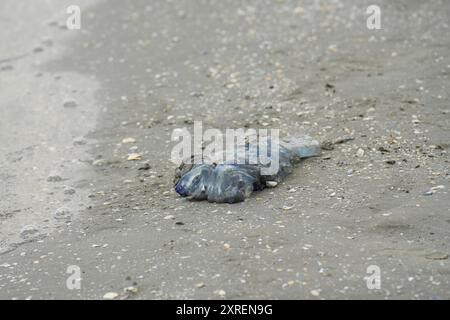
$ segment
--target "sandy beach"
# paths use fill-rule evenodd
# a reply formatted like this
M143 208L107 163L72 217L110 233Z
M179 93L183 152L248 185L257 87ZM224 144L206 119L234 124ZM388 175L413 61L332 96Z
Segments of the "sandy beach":
M377 1L381 11L381 29L368 29L366 9L372 2L351 0L321 1L143 1L20 1L3 0L0 5L0 159L0 299L326 299L450 299L450 202L449 192L450 90L450 5L449 1ZM243 203L227 204L188 201L175 193L173 186L175 164L170 161L172 132L177 128L192 130L194 121L202 121L204 128L278 128L282 136L307 134L322 142L322 156L304 160L278 187L256 192ZM81 7L81 29L68 30L66 9L70 4ZM373 267L380 272L380 288L371 288L368 281ZM80 274L78 285L70 286L72 272ZM129 159L129 154L139 154L136 160Z

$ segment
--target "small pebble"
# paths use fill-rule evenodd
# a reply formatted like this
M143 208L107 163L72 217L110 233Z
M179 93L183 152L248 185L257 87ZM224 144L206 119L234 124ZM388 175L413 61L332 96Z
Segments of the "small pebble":
M62 181L62 180L61 176L60 176L56 174L51 174L53 175L48 176L47 181L50 182L58 182Z
M65 207L61 207L56 210L54 214L54 218L58 220L63 220L70 219L71 215L72 215L70 210L69 209Z
M63 103L63 106L66 108L73 108L78 106L78 103L73 99L65 99Z
M76 193L76 190L74 188L67 186L64 189L64 194L68 195L72 195Z
M275 187L279 184L275 181L267 181L266 184L267 187Z
M132 161L141 160L142 158L142 156L140 154L136 153L132 153L131 155L130 153L127 159L128 161Z
M134 286L131 286L124 288L124 292L127 293L137 294L138 292L138 288Z
M106 293L103 297L103 299L106 299L111 300L116 298L120 295L118 293L114 292L110 292Z
M356 156L359 157L363 157L365 152L364 151L363 149L359 148L356 153Z
M310 291L311 295L315 296L319 296L320 294L320 290L315 289Z
M122 140L122 144L126 144L135 143L136 141L136 139L131 137L127 137L129 138L125 138Z
M36 226L32 225L25 225L20 232L20 235L23 239L28 240L33 238L38 235L39 231L39 230Z
M219 290L215 290L214 292L215 294L220 296L223 297L227 294L226 293L224 290L220 289Z

